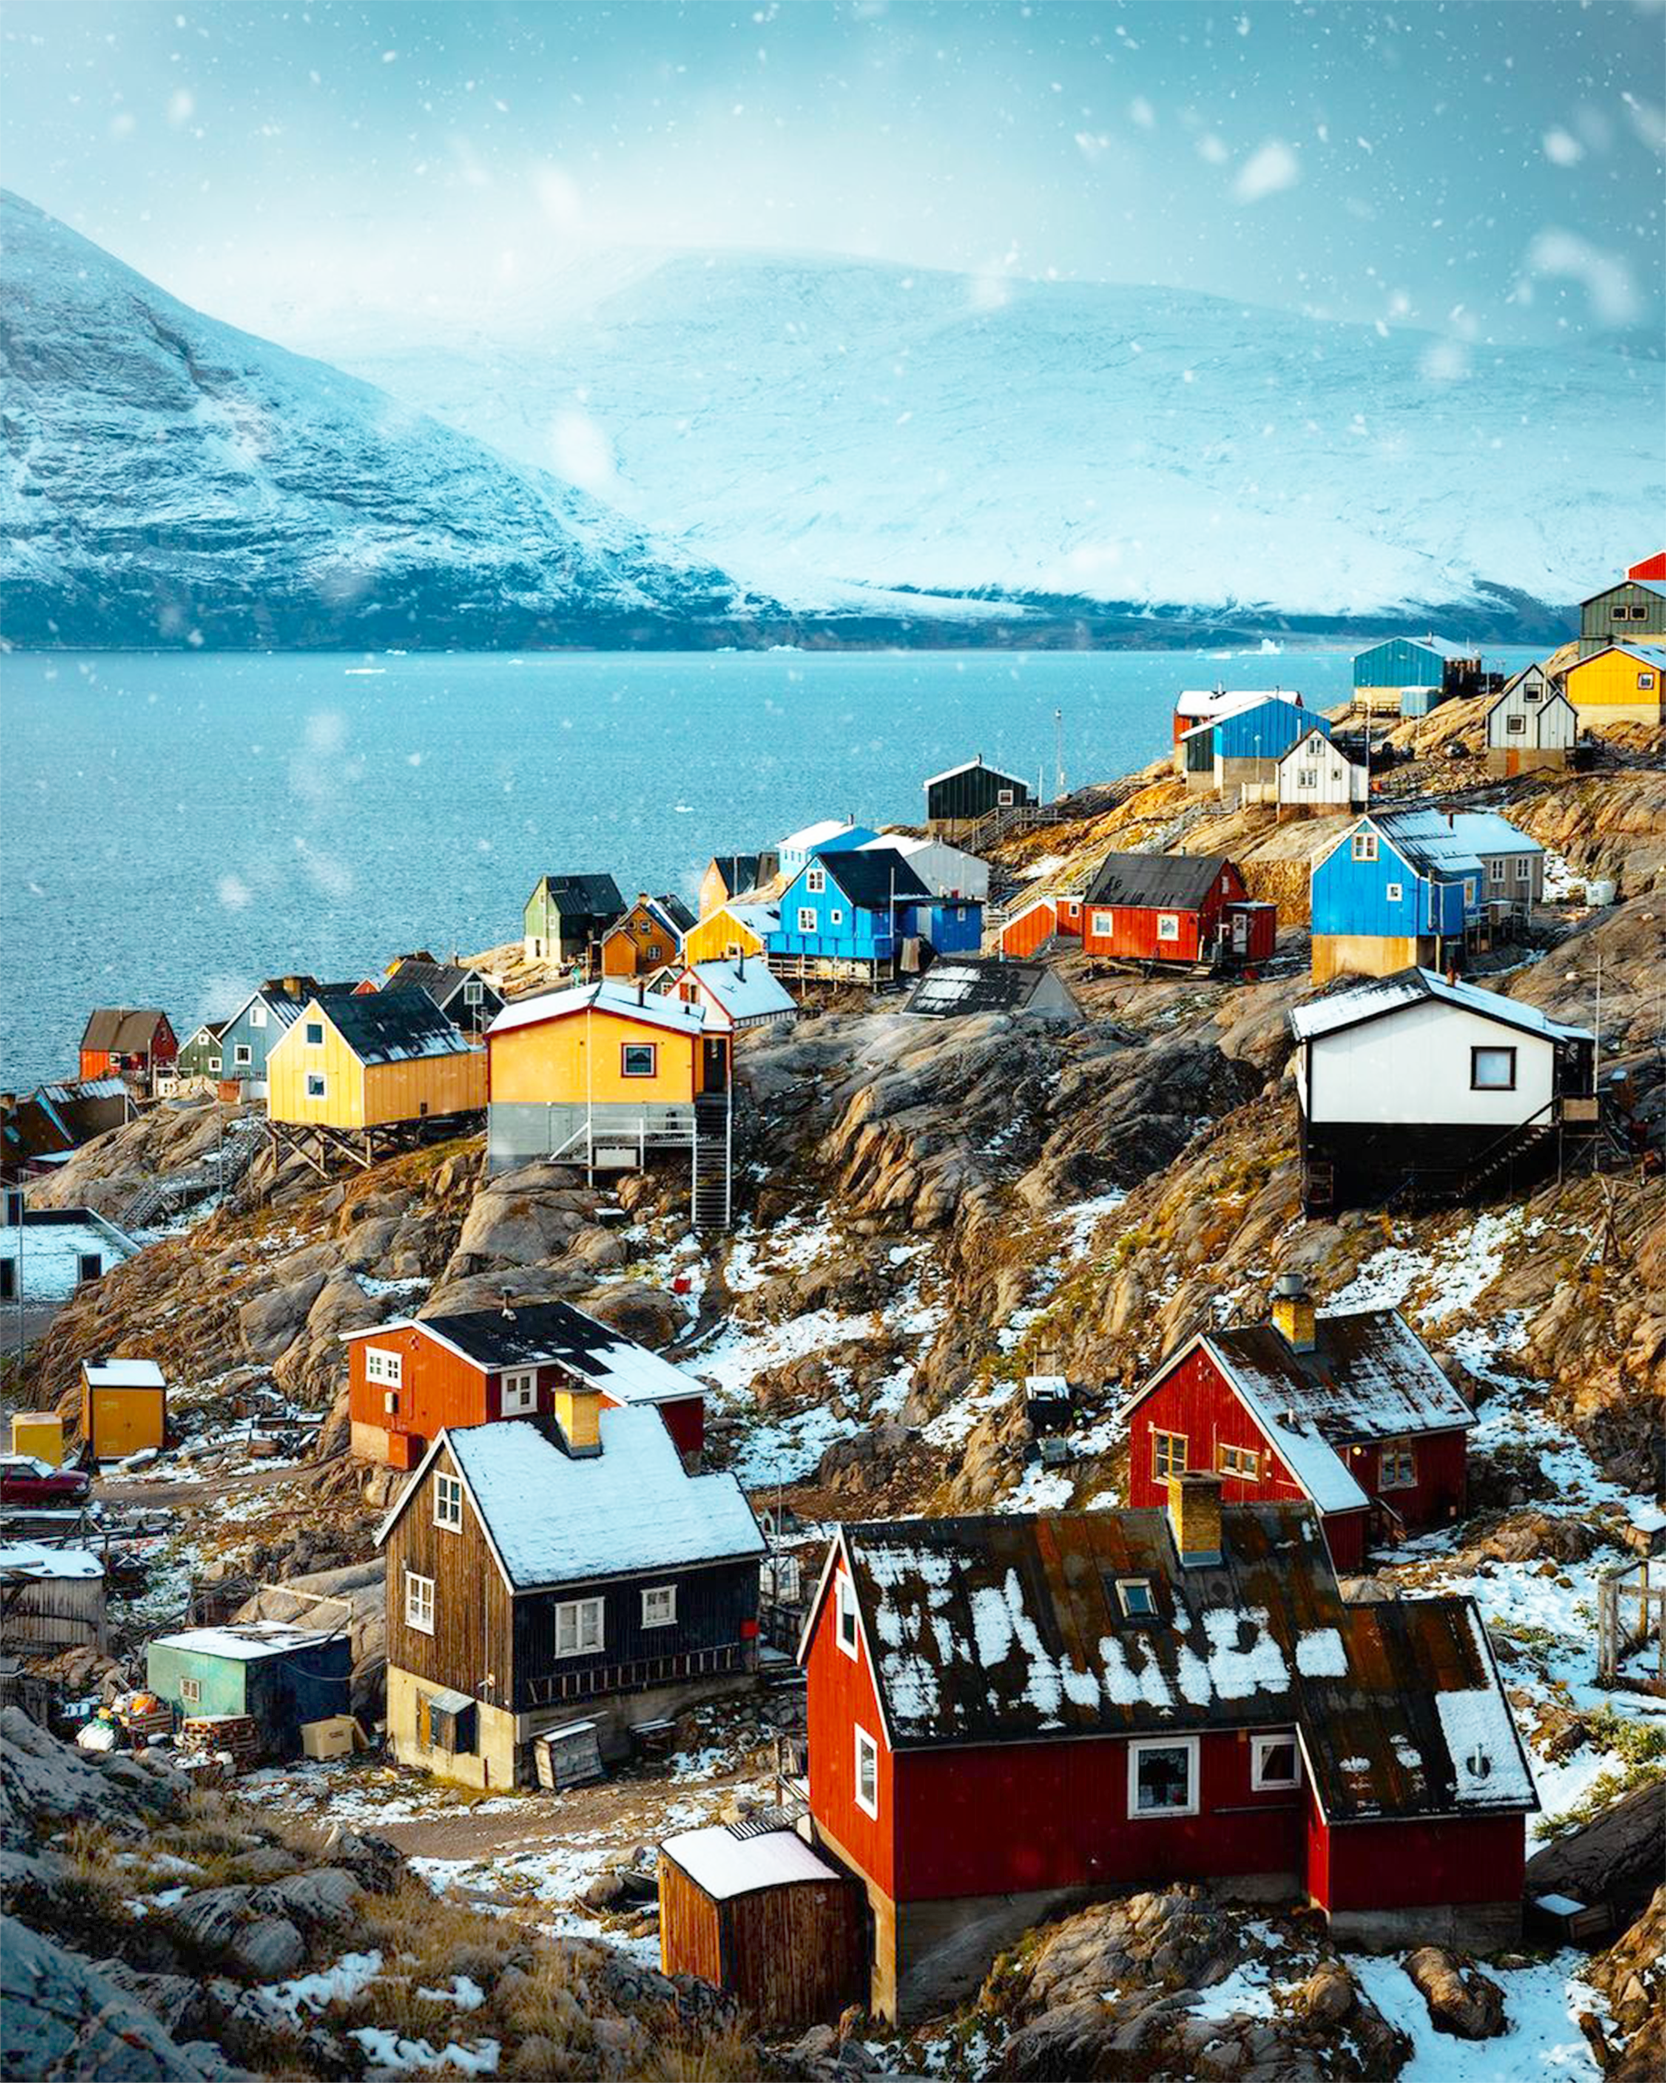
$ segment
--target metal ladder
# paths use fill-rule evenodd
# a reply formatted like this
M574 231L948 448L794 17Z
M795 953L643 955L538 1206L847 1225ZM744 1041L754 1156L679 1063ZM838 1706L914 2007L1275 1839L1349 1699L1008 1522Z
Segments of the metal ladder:
M702 1096L695 1100L692 1207L694 1225L697 1230L725 1230L730 1226L732 1209L732 1108L729 1094Z

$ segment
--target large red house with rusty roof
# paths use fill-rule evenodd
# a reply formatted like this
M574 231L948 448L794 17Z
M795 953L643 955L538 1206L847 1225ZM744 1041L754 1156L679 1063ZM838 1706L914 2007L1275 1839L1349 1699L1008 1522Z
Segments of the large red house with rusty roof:
M686 1467L697 1468L703 1447L704 1386L620 1331L565 1302L506 1302L501 1307L398 1320L341 1334L349 1352L350 1447L356 1455L400 1469L414 1469L440 1433L520 1417L549 1417L563 1391L596 1390L605 1409L643 1404L657 1407Z
M1316 1514L1304 1502L1225 1507L1217 1477L1176 1477L1167 1509L926 1519L844 1527L834 1541L806 1626L811 1841L864 1884L870 1913L872 2011L906 2023L975 1989L997 1952L1035 1922L1083 1900L1136 1886L1200 1881L1239 1899L1308 1901L1325 1911L1340 1938L1366 1944L1508 1944L1519 1931L1527 1814L1538 1805L1524 1754L1476 1606L1465 1596L1349 1604L1342 1599Z
M1334 1565L1345 1573L1361 1569L1371 1540L1396 1539L1451 1522L1465 1509L1470 1407L1396 1309L1375 1309L1319 1315L1300 1275L1286 1274L1275 1284L1270 1321L1196 1334L1171 1354L1122 1408L1129 1434L1128 1502L1139 1507L1161 1503L1171 1475L1202 1469L1221 1477L1229 1503L1305 1499L1319 1512Z

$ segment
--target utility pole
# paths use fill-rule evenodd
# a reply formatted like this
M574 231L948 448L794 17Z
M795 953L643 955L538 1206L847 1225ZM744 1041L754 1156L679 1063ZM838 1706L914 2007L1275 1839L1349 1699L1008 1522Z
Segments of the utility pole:
M1055 708L1055 784L1054 801L1061 801L1066 793L1066 777L1063 744L1062 708Z

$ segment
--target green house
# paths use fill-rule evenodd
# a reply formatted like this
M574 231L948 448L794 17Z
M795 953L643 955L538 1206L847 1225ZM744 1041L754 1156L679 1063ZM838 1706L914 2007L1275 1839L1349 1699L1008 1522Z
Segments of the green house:
M223 1023L205 1023L197 1028L180 1048L176 1061L176 1074L179 1079L219 1079L222 1074L223 1059L222 1050Z
M147 1646L147 1687L181 1717L249 1715L257 1725L264 1753L275 1760L299 1754L302 1724L351 1712L352 1647L347 1634L268 1620L194 1629L154 1640Z

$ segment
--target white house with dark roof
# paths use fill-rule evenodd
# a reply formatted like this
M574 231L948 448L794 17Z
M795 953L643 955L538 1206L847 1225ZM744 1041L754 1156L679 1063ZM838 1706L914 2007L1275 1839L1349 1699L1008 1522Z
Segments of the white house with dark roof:
M1306 1204L1313 1211L1369 1203L1403 1191L1426 1198L1463 1196L1534 1176L1568 1138L1584 1138L1595 1130L1594 1039L1590 1031L1554 1020L1536 1007L1422 967L1340 988L1291 1011Z
M628 1753L632 1728L669 1719L706 1699L751 1685L757 1662L760 1530L732 1474L690 1475L654 1407L609 1407L598 1390L574 1378L556 1395L553 1415L442 1432L377 1532L387 1569L388 1732L399 1760L481 1788L532 1783L541 1741L580 1738L604 1758Z
M1534 662L1510 678L1487 712L1485 726L1488 773L1506 776L1545 768L1566 767L1578 739L1578 718L1561 687L1560 678L1549 674L1541 663Z
M1280 755L1277 766L1277 799L1281 813L1330 814L1362 805L1369 795L1366 769L1352 760L1325 732L1313 727Z

